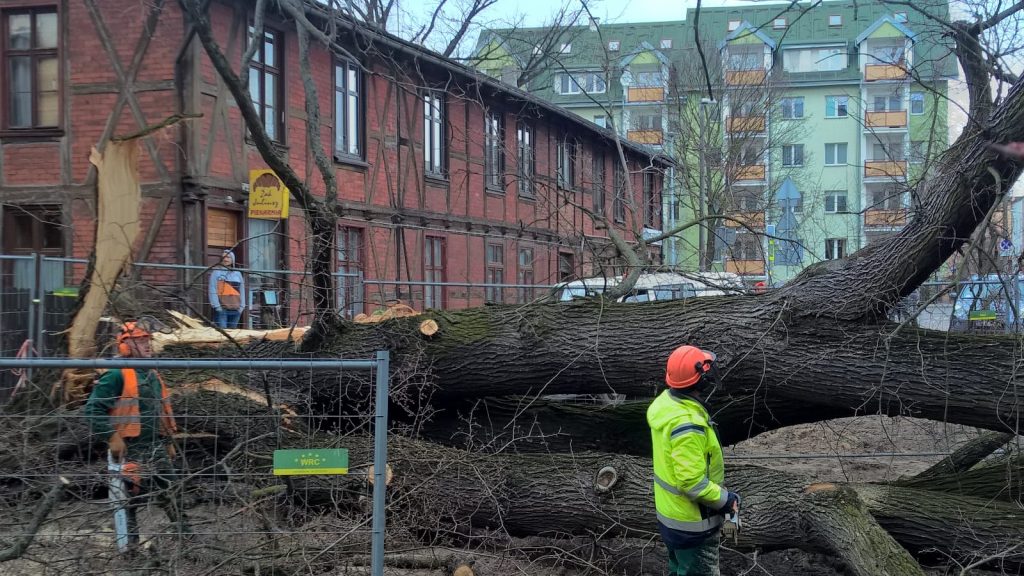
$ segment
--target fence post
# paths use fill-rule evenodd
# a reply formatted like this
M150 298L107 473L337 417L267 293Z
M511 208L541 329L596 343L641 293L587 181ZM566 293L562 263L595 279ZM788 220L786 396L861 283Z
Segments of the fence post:
M389 365L390 353L386 351L378 351L376 355L376 392L374 426L374 481L373 500L371 576L384 576L385 512L387 452L387 437L389 388Z
M39 356L46 356L44 336L46 327L46 305L45 303L46 291L42 281L44 274L43 268L46 263L46 258L40 255L36 255L39 257L36 263L36 274L37 280L35 284L35 288L38 300L36 301L38 320L36 324L36 332L30 337L34 339L35 349ZM61 266L66 266L62 261Z
M28 326L27 324L26 340L30 343L28 351L28 357L32 356L32 348L38 349L39 343L35 341L37 329L36 325L39 320L38 310L40 301L39 297L40 277L40 254L33 253L31 263L31 275L32 281L29 293ZM33 375L33 370L29 368L26 373L29 380L31 380Z

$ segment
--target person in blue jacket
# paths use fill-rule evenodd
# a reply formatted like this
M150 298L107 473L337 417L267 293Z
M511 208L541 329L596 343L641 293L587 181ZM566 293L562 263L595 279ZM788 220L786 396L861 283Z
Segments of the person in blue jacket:
M245 296L246 292L242 273L235 268L235 254L230 250L224 250L220 263L212 270L209 281L208 296L214 315L214 324L222 328L237 328L241 315L245 308Z

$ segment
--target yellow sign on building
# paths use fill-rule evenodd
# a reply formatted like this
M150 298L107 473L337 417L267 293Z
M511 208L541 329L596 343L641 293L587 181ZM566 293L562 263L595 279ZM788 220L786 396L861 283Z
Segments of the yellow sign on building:
M289 191L278 176L270 169L250 170L249 177L249 184L250 188L248 204L248 217L255 219L265 219L276 220L288 218L289 200Z

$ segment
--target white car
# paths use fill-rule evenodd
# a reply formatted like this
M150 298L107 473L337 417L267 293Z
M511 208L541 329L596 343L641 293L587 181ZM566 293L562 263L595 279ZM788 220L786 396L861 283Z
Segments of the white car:
M617 302L641 302L658 301L731 294L741 294L746 291L740 277L733 273L719 272L686 273L670 272L642 273L630 292L619 298ZM596 296L619 284L623 279L622 275L614 277L596 277L558 284L554 288L553 293L555 301L569 301L574 299Z

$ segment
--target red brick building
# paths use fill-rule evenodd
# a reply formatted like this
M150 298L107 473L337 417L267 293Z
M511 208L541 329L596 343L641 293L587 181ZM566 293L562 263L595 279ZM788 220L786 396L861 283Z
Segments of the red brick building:
M308 58L315 73L322 118L323 146L333 156L343 217L338 221L338 272L358 274L369 281L519 284L548 284L618 266L606 233L586 213L592 209L609 214L627 240L637 237L642 227L659 228L664 160L633 144L622 144L630 170L622 171L611 132L419 47L380 32L339 19L337 40L352 56L341 59L314 43ZM293 202L287 220L247 218L249 172L267 166L247 137L238 109L175 0L0 0L3 36L0 123L0 198L2 202L2 253L87 257L94 241L96 173L88 161L90 149L176 114L201 114L140 140L143 190L142 227L135 261L208 266L224 248L234 247L241 264L252 269L304 270L307 252L304 217ZM325 190L307 145L305 105L294 22L280 16L271 17L250 71L250 88L268 131L318 195ZM360 301L374 302L398 296L416 307L458 307L492 301L514 302L531 296L531 290L450 286L356 284L352 276L338 293L348 313L359 311ZM252 17L250 1L213 1L210 16L220 44L237 67ZM309 311L296 275L251 274L249 286L258 308L265 290L275 293L291 318ZM204 309L203 280L191 272L145 270L141 279L187 294L197 308ZM43 270L45 289L76 282L66 271ZM9 266L7 284L25 284Z

